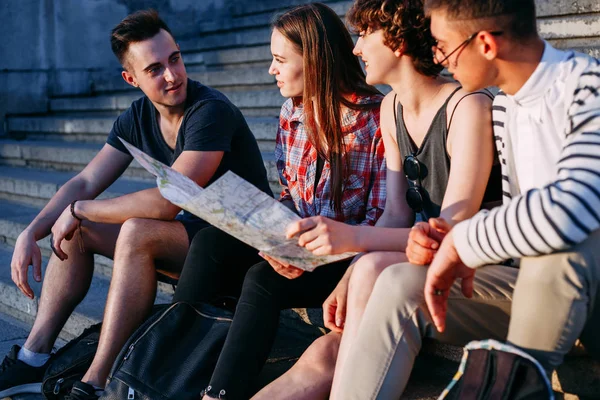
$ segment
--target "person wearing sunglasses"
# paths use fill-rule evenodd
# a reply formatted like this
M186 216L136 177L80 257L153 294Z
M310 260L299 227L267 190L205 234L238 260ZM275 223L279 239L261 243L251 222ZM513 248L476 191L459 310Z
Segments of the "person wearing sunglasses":
M456 223L472 216L481 208L487 186L489 199L501 199L499 169L492 175L494 160L490 94L484 91L469 93L449 78L440 76L443 67L431 56L436 44L431 36L421 0L356 0L347 15L348 22L360 35L353 52L364 60L368 84L389 84L393 88L381 104L381 129L385 148L387 168L385 209L375 227L354 227L321 217L304 219L288 227L289 238L299 233L299 244L319 255L348 251L368 252L355 262L323 305L325 326L334 332L316 341L289 372L263 390L256 398L312 399L327 398L332 382L331 399L368 399L391 390L398 399L410 372L412 362L406 358L406 370L388 380L386 374L392 342L383 337L390 331L394 338L402 338L401 324L390 328L385 319L386 304L369 301L374 285L385 279L390 301L401 301L399 293L406 297L422 295L426 271L445 233ZM456 56L468 48L468 41L451 55ZM431 219L436 230L426 222ZM507 317L497 322L506 324Z

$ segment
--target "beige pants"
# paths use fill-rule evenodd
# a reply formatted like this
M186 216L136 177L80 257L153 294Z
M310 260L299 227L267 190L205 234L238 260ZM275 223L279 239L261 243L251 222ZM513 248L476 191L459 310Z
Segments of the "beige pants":
M600 302L599 288L600 274L600 231L596 231L584 242L566 251L546 256L523 258L519 269L500 266L488 266L478 269L475 278L473 299L462 297L459 282L452 288L449 299L446 331L442 336L435 330L425 303L423 292L427 268L406 263L393 265L385 269L377 280L346 363L339 372L341 398L346 400L395 399L400 398L411 372L414 360L420 350L423 337L432 337L445 342L462 345L472 340L491 338L508 341L527 350L549 370L559 365L576 340L580 336L590 352L600 356L600 344L597 338L600 333L600 307L594 308L594 303Z

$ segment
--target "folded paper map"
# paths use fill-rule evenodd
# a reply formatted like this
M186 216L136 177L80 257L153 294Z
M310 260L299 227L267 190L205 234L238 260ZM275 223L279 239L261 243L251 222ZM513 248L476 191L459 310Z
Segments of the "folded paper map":
M131 154L144 168L157 177L157 185L163 197L179 207L201 218L214 226L272 257L307 271L312 271L318 266L330 263L351 257L357 253L348 253L326 256L317 256L297 244L297 238L286 239L285 230L290 223L299 220L300 217L272 197L263 192L231 171L227 172L206 188L202 189L194 181L153 158L121 139Z

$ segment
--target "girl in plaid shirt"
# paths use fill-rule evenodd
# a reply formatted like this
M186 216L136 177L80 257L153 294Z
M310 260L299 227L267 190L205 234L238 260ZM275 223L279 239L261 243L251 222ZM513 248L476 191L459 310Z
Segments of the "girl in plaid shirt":
M359 61L352 53L353 43L349 33L334 11L322 4L309 4L292 9L275 20L271 39L272 63L268 72L275 76L281 94L288 99L282 107L275 154L282 187L280 201L302 217L322 216L353 225L373 226L382 213L385 201L385 173L384 150L379 125L379 107L383 96L374 88L366 83ZM206 228L193 240L174 300L195 302L209 301L218 294L241 294L232 325L212 377L203 398L247 399L272 346L277 331L280 309L294 307L319 307L349 267L351 259L324 265L309 273L282 263L265 255L258 255L255 249L214 228Z
M433 59L431 50L436 44L431 35L421 0L356 0L346 17L360 35L353 52L365 61L368 84L389 84L393 89L381 104L381 128L387 163L387 201L384 213L375 226L351 226L322 216L305 218L287 228L288 237L299 235L298 243L316 254L337 254L349 251L368 252L351 265L336 288L323 304L325 326L333 331L313 344L289 373L263 390L257 398L320 399L330 398L345 400L352 399L399 398L404 382L392 373L403 363L410 372L409 355L404 359L393 357L404 341L404 321L398 322L393 318L383 319L380 315L394 314L403 304L395 308L378 300L382 298L413 297L422 296L424 280L420 285L415 273L422 279L443 237L452 225L475 214L482 205L494 158L490 94L481 92L467 93L455 82L439 75L443 67ZM499 200L501 191L490 190L486 201ZM500 188L500 175L498 169L490 188ZM412 227L416 216L422 220Z

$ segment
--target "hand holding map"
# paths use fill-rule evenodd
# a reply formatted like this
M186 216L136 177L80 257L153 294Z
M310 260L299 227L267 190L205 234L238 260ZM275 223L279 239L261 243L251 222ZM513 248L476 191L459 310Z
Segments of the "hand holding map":
M285 230L290 223L301 218L295 213L273 198L230 171L226 173L206 188L202 189L192 180L149 156L122 139L121 140L131 154L144 168L157 177L157 185L163 197L179 207L203 219L218 228L270 256L307 271L311 271L318 266L330 263L351 257L357 253L348 253L326 256L315 256L308 250L298 245L296 238L286 239Z

